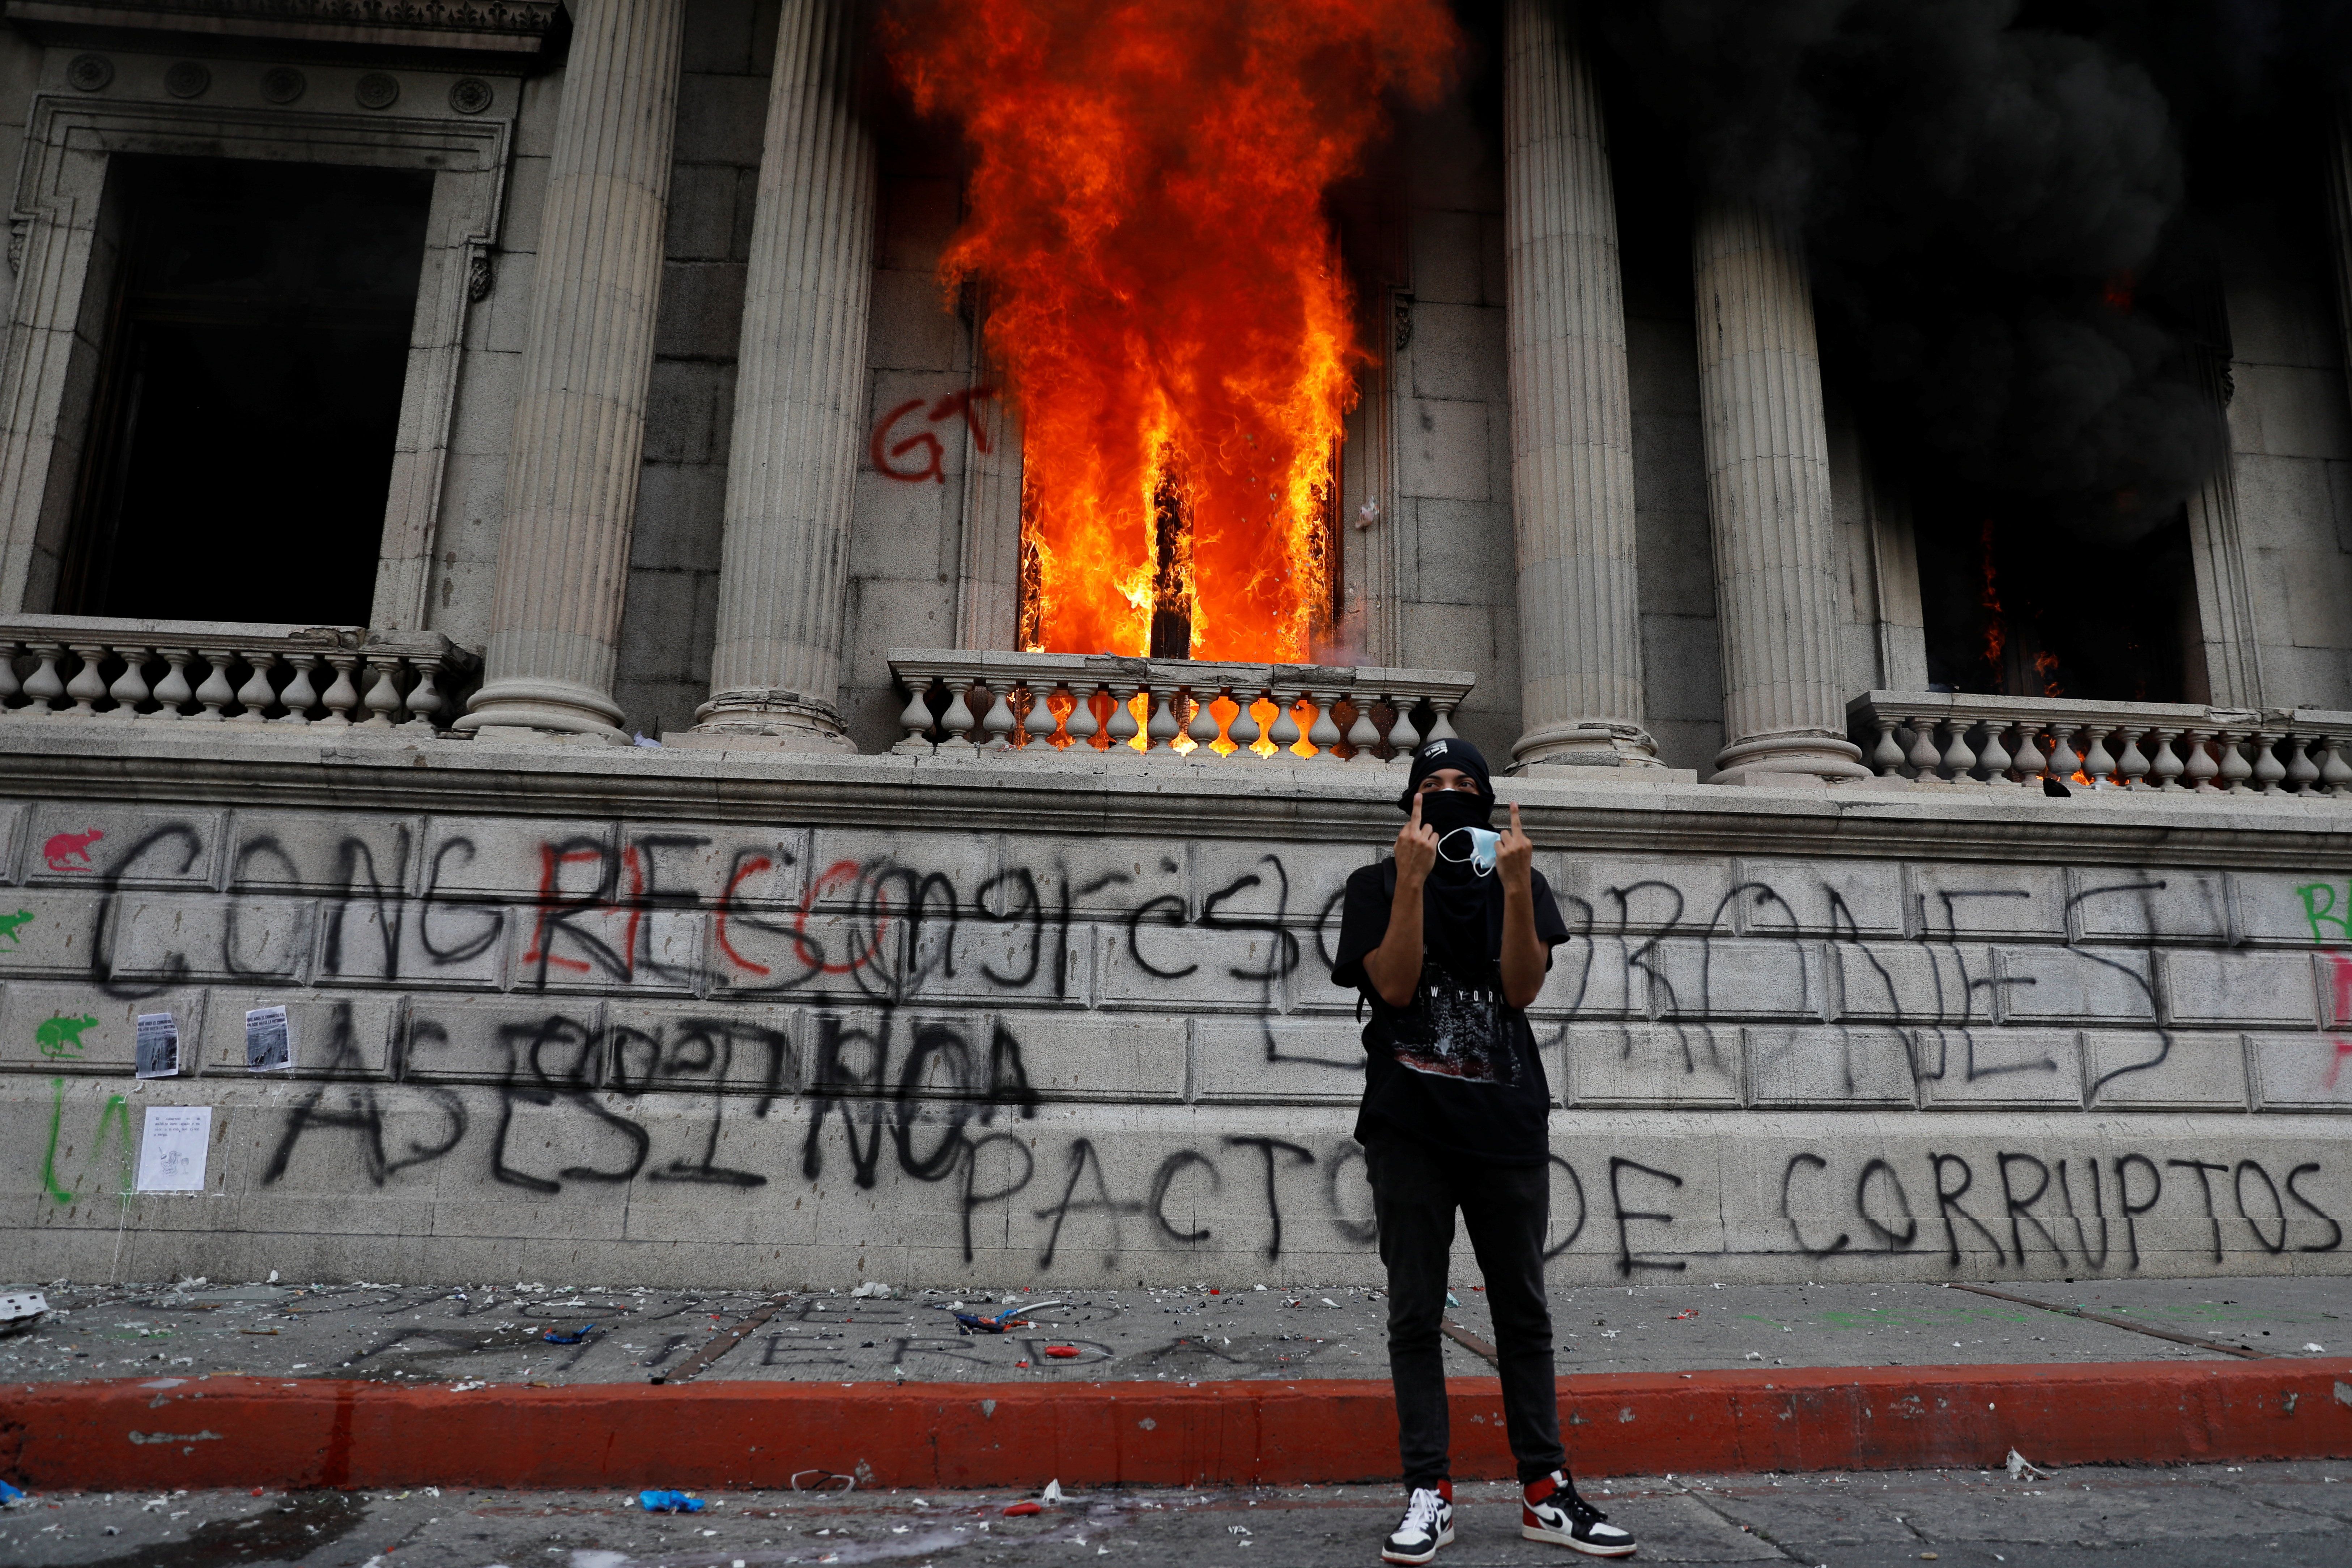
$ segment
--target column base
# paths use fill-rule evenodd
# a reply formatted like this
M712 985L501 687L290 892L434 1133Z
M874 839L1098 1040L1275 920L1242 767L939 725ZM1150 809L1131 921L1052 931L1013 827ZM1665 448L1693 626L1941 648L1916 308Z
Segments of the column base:
M695 728L664 737L666 746L718 749L761 749L853 752L857 748L845 735L837 711L833 706L785 689L722 691L698 708Z
M604 694L575 683L538 679L509 679L488 682L470 701L467 713L457 718L453 728L478 738L504 741L571 741L615 746L630 745L630 737L619 727L624 716Z
M1513 746L1513 762L1507 772L1517 775L1532 768L1574 767L1667 771L1656 758L1654 738L1638 726L1599 719L1584 719L1542 728L1521 737Z
M1876 777L1862 761L1859 747L1829 731L1808 730L1748 737L1726 747L1716 759L1717 771L1708 781L1715 784L1798 788L1864 781Z

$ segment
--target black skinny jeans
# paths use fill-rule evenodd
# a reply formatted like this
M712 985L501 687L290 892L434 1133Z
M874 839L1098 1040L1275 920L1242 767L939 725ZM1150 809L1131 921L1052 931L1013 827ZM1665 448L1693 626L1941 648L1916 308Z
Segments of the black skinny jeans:
M1485 1281L1496 1342L1507 1436L1522 1485L1567 1468L1559 1433L1552 1331L1544 1285L1542 1251L1549 1216L1549 1166L1484 1166L1439 1155L1404 1137L1384 1137L1367 1146L1366 1157L1389 1292L1389 1349L1399 1422L1403 1479L1408 1488L1430 1486L1449 1477L1450 1427L1441 1338L1455 1209L1459 1208Z

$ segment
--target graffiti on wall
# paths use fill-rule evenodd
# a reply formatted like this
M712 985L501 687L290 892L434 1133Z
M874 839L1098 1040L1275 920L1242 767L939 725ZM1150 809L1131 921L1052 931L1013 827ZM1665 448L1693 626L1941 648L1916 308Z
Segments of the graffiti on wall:
M47 839L42 862L92 889L80 979L108 1002L138 1002L223 982L300 988L316 1009L300 1087L268 1141L262 1186L299 1180L308 1162L345 1161L380 1188L454 1159L524 1201L574 1190L676 1184L764 1200L779 1187L940 1187L964 1258L1017 1242L1042 1270L1074 1246L1109 1259L1143 1249L1242 1251L1279 1260L1309 1222L1322 1246L1371 1242L1360 1151L1328 1114L1290 1137L1249 1126L1117 1158L1095 1132L1043 1131L1056 1056L1130 1035L1173 1041L1186 1089L1122 1096L1116 1071L1087 1098L1201 1101L1217 1082L1303 1084L1307 1103L1344 1104L1358 1069L1345 997L1327 985L1344 872L1367 857L1327 849L1077 864L1066 852L923 866L893 851L814 856L806 834L736 844L709 834L590 830L520 845L399 824L322 841L238 835L214 877L207 824L166 820L133 834L91 828ZM2311 1041L2316 1091L2334 1089L2352 1012L2352 885L2295 884L2310 948L2212 958L2180 913L2229 898L2164 875L2105 871L2037 886L1904 884L1899 902L1833 883L1703 868L1680 875L1566 876L1558 894L1570 929L1537 1017L1579 1105L2131 1107L2140 1088L2205 1070L2240 993L2305 967L2308 1017L2273 1001L2277 1027ZM1924 1118L1913 1148L1840 1139L1780 1152L1768 1253L1811 1260L1884 1254L2126 1271L2142 1267L2147 1225L2188 1225L2211 1259L2338 1250L2341 1172L2254 1147L2182 1150L2090 1131L2061 1146L1950 1147ZM1653 1151L1556 1153L1552 1252L1598 1252L1623 1277L1683 1270L1723 1243L1691 1240L1705 1175ZM116 849L87 872L58 850L64 840ZM58 1122L53 1117L43 1182L60 1203ZM150 918L202 896L207 920ZM96 1013L51 1017L78 1040ZM2083 1046L2086 1017L2115 1038Z

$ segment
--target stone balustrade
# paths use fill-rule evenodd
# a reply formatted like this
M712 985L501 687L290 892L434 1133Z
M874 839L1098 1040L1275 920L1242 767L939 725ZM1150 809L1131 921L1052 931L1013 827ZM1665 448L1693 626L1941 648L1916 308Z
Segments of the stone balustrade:
M2178 704L2102 702L1960 694L1872 691L1850 699L1850 732L1878 776L1925 781L2031 784L2050 778L2073 786L2150 792L2290 794L2352 798L2352 713L2304 709L2255 711Z
M437 731L463 709L462 696L479 669L477 656L436 632L369 631L365 628L58 616L0 617L0 719L69 718L279 724L375 729L421 726Z
M1006 756L1084 747L1112 758L1186 758L1192 761L1272 759L1286 753L1295 762L1401 762L1424 741L1453 737L1449 716L1476 685L1470 672L1149 659L1125 656L893 650L887 662L909 697L900 721L907 734L893 749L900 754Z

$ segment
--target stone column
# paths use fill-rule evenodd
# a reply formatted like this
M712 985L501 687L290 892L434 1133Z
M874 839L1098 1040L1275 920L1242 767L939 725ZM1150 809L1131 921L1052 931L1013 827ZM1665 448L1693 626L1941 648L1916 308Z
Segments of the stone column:
M1694 262L1704 437L1717 587L1727 744L1717 758L1717 782L1743 783L1867 778L1858 747L1845 738L1844 697L1837 641L1837 580L1825 424L1815 327L1801 246L1796 236L1751 204L1702 200L1695 225Z
M1569 21L1547 0L1507 0L1504 89L1509 374L1523 734L1512 748L1517 767L1549 764L1657 767L1653 739L1644 730L1635 553L1631 404L1615 211L1598 93Z
M681 55L683 0L583 0L572 7L574 24L557 120L511 445L484 685L457 725L478 733L578 733L619 741L622 714L611 695L638 484L659 285Z
M866 364L877 203L875 148L856 104L860 8L847 0L784 0L769 103L739 357L710 697L688 744L767 744L785 748L850 749L837 707L851 514L868 376Z

